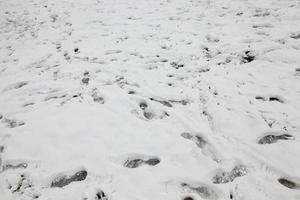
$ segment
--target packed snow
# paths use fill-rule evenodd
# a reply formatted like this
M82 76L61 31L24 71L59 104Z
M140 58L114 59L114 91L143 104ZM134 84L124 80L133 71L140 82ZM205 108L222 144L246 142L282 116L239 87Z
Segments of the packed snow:
M299 0L86 0L0 0L0 200L203 200L267 200L300 199L300 4Z

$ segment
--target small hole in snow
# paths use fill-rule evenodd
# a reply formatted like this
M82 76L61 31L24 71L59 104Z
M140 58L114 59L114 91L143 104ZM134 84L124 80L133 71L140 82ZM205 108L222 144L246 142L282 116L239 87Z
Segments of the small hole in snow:
M188 196L187 196L182 199L184 200L194 200L192 197Z

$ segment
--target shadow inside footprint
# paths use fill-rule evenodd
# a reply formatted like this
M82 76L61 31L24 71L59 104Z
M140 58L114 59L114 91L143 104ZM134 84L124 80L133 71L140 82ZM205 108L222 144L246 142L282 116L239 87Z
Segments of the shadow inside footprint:
M70 184L72 182L82 181L86 179L87 175L87 171L85 170L81 170L70 176L66 175L62 175L54 179L51 183L51 187L63 187Z
M286 187L290 189L296 189L300 188L299 184L296 183L292 181L285 178L279 178L278 181L279 183Z
M158 100L153 98L148 98L152 101L155 101L167 107L172 107L172 104L170 102L162 100Z
M194 198L190 196L187 196L182 199L184 200L194 200Z
M196 143L199 148L204 148L206 144L207 146L208 142L204 139L202 139L204 138L198 135L195 136L196 140Z
M108 200L108 199L105 194L102 190L99 190L96 194L96 199L99 200Z
M277 95L274 95L270 96L256 96L255 99L263 101L276 101L280 103L285 103L285 100L281 97Z
M193 186L186 183L182 183L181 186L183 188L191 192L198 194L202 199L207 199L214 200L218 199L218 195L216 191L211 188L207 186ZM190 197L189 197L188 199L194 199Z
M275 143L279 140L291 140L295 138L292 135L288 134L276 135L270 134L268 135L267 135L258 140L258 144L270 144Z
M130 159L126 160L126 162L124 164L125 167L130 168L136 168L142 166L144 164L151 165L149 166L154 166L160 163L160 159L156 158L152 158L146 159L137 158L135 159Z
M246 51L245 52L243 56L242 57L242 61L241 59L242 63L250 63L251 62L255 59L256 55L255 57L256 53L253 51L248 51L250 50Z

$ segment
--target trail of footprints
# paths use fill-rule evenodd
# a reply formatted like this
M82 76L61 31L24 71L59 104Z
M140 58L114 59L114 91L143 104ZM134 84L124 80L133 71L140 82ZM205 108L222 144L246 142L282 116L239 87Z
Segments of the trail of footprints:
M218 152L216 152L211 143L200 133L195 134L187 132L182 132L181 137L187 140L193 141L201 150L203 154L209 157L216 162L220 164L221 160ZM237 178L245 176L249 171L247 167L243 165L237 165L230 171L219 170L211 179L212 184L226 184L232 182ZM194 185L186 182L181 184L181 188L183 188L184 193L192 193L198 195L201 199L215 200L219 199L218 193L211 187L206 185ZM74 182L84 181L88 175L88 170L80 170L70 174L61 174L52 180L49 187L55 187L62 188ZM145 156L137 156L129 157L123 164L124 167L133 169L145 166L159 167L159 165L162 161L158 156ZM295 138L291 134L279 132L266 132L264 136L258 139L257 143L260 145L276 143L281 140L292 140ZM4 150L4 146L1 146L0 159L1 173L10 170L26 170L28 163L24 162L6 162L1 160L1 155ZM14 185L8 185L12 193L16 193L34 186L27 175L21 174L18 182ZM138 106L143 117L148 120L152 120L156 117L157 113L153 112L149 105L146 101L141 101ZM153 102L158 103L168 108L173 108L173 104L178 103L176 104L187 105L191 100L183 100L179 101L171 100L163 100L150 97L149 100ZM290 178L282 177L277 179L278 183L289 189L300 189L300 183ZM7 118L0 114L0 121L5 124L10 128L14 128L26 124L21 121ZM99 92L97 88L94 88L91 92L91 96L96 103L104 104L104 99ZM101 200L108 200L107 196L101 189L95 194L95 198ZM82 84L86 86L89 82L89 72L84 72L82 80ZM196 199L190 195L185 195L182 200L191 200ZM160 120L170 115L165 112L164 111L163 116L159 116ZM233 194L230 194L230 199L232 199ZM37 194L34 198L38 198ZM51 98L58 98L55 96ZM270 99L273 97L267 97Z
M159 98L149 97L147 101L142 101L138 104L139 110L135 112L142 118L146 120L163 119L170 115L165 111L152 109L150 102L159 104L169 109L173 108L175 103L184 106L192 102L191 100L164 100ZM196 133L183 132L180 136L185 139L194 142L204 155L209 157L217 163L221 162L220 156L211 143L202 134ZM219 199L218 193L211 187L207 185L196 185L187 182L181 183L181 187L187 195L183 197L183 200L194 200L195 198L190 193L198 195L201 199L215 200ZM247 175L249 171L247 167L243 165L237 165L230 171L219 170L211 179L211 183L218 185L234 182L236 178L242 177ZM56 187L61 188L65 187L73 182L77 182L84 181L88 175L88 170L80 170L70 174L61 174L52 180L50 184L52 188ZM162 160L156 156L145 156L137 156L129 157L123 164L124 167L133 169L145 166L158 167ZM293 135L283 132L266 132L257 142L259 145L274 144L282 140L286 141L295 139ZM25 162L6 162L1 159L1 155L5 148L1 145L0 160L1 171L0 174L10 170L26 170L29 164ZM13 185L8 186L12 193L18 193L34 186L27 175L21 174L17 182ZM281 177L277 179L278 183L287 188L299 190L300 188L300 184L292 178ZM6 117L0 114L0 121L9 128L13 128L25 125L25 122L18 120ZM100 104L104 104L105 100L97 88L91 90L90 94L93 101ZM269 101L278 101L280 104L286 102L280 96L256 96L256 100ZM84 72L80 83L85 86L89 84L90 80L90 72ZM95 198L101 200L108 200L107 196L101 189L95 194ZM45 102L53 99L64 98L67 96L63 93L59 95L56 94L45 98ZM123 77L116 82L121 88L128 83ZM25 82L21 82L16 84L13 88L18 89L29 84ZM73 95L73 98L79 97L80 95ZM229 194L231 200L233 198L233 194ZM135 94L134 92L129 92L130 95ZM40 198L37 194L34 198ZM249 61L249 57L245 60Z
M217 154L218 154L214 149L212 145L202 136L200 134L196 134L194 135L188 132L185 132L181 134L182 137L186 139L191 140L201 149L203 154L209 157L213 160L218 163L220 163L221 160Z
M140 101L133 113L143 120L150 121L156 119L163 119L171 116L166 110L156 110L151 107L151 103L157 103L169 109L174 107L175 103L184 106L192 102L189 100L174 100L149 97L149 101ZM203 154L209 157L215 162L220 163L221 161L219 154L214 148L207 138L200 134L185 132L180 135L184 140L190 140L198 146ZM220 171L211 178L212 184L223 184L230 183L240 177L246 176L249 171L247 167L243 165L237 165L230 171ZM195 184L184 182L179 185L185 193L192 193L197 195L203 199L214 200L219 199L218 193L211 187L204 184ZM67 186L73 182L85 181L88 176L88 170L80 170L70 173L62 173L52 180L49 187L56 188L54 187L62 188ZM145 156L136 156L128 158L123 164L123 167L135 169L136 168L142 168L143 166L158 167L163 160L157 156ZM269 132L257 140L258 145L274 144L282 140L288 141L294 139L293 135L287 133L275 132ZM25 162L6 162L1 160L1 154L5 151L4 146L0 146L0 159L1 173L11 170L26 170L29 164ZM34 186L27 175L21 174L18 181L15 185L8 185L13 194ZM77 56L72 57L66 50L62 54L66 61L70 61L74 58L94 63L105 63L97 58L84 58L79 56L80 52L79 48L75 46L74 52ZM255 61L259 54L253 50L246 50L239 55L239 60L241 64L246 64ZM14 128L25 125L25 122L16 119L5 117L0 114L0 122L9 128ZM68 99L81 97L81 93L75 93L70 96L65 93L56 93L46 97L44 101L63 99L65 103ZM300 184L292 178L283 177L277 179L278 183L290 189L300 189ZM168 62L171 67L176 70L180 70L186 66L183 62L171 61L165 58L157 58L146 62L158 63L157 62L165 63ZM286 103L285 99L277 95L258 95L254 99L265 102L272 102ZM95 103L105 104L105 98L97 88L93 88L90 92L91 97ZM208 60L221 53L210 47L204 47L203 53ZM84 72L80 82L81 85L86 86L90 85L91 81L90 72ZM102 200L108 200L107 196L102 190L98 190L95 195L95 199ZM115 81L121 88L125 88L130 83L123 77ZM209 43L217 43L221 40L215 36L207 35L206 38ZM17 82L11 89L20 89L28 85L28 82ZM256 29L263 28L270 28L272 24L256 24L252 27ZM104 53L106 56L122 53L122 50L109 50ZM300 32L291 33L289 37L296 40L300 38ZM255 17L267 16L270 14L264 11L258 11ZM56 14L50 15L50 21L54 23L58 20L59 16ZM186 195L182 200L193 200L194 196ZM56 45L57 52L62 52L61 44ZM295 73L296 76L300 76L300 69L296 68ZM137 93L133 90L129 90L128 94L132 95ZM185 20L180 18L171 17L170 20ZM229 58L223 64L231 62ZM209 115L205 111L203 115ZM173 83L168 83L170 87ZM229 198L232 199L232 193ZM33 198L39 198L38 195ZM210 71L205 69L204 72ZM237 15L242 15L242 12ZM129 19L134 20L134 18Z
M198 195L201 199L215 200L219 199L219 195L217 191L212 187L206 184L197 184L185 182L181 182L180 186L186 195L181 199L186 200L192 200L196 198L190 195L190 193ZM88 171L85 169L80 169L75 171L66 173L60 173L53 178L52 179L48 187L54 188L56 187L61 188L65 187L73 182L77 182L84 181L88 175ZM237 178L244 176L249 172L246 166L242 165L236 165L232 170L228 172L220 170L211 179L212 184L224 184L232 182ZM161 159L155 156L140 155L138 156L130 156L123 164L124 167L132 169L141 167L144 165L153 166L157 166L161 163ZM8 187L11 191L13 193L23 192L27 189L34 187L34 183L31 181L29 175L21 174L18 179L15 185L8 185ZM1 163L1 154L4 150L4 146L1 146L0 159L0 164L2 173L8 170L25 170L29 165L25 162L9 162ZM185 132L181 134L183 138L191 140L195 142L201 149L210 144L198 135L193 135L189 133ZM277 180L280 184L290 189L300 189L300 183L289 178L282 177ZM95 198L101 200L108 200L107 196L101 189L95 194ZM234 198L231 193L230 192L230 199ZM35 195L35 198L39 198L39 195Z

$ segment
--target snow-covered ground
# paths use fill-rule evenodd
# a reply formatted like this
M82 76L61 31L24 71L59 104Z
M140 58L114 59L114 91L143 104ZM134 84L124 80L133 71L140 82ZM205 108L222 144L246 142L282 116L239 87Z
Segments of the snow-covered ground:
M28 199L53 200L198 200L202 199L215 200L269 200L300 199L300 13L300 0L82 0L0 0L0 200Z

